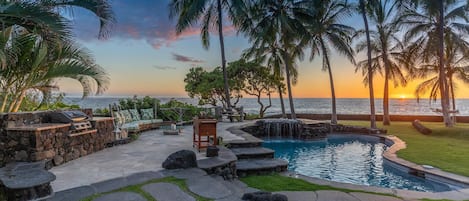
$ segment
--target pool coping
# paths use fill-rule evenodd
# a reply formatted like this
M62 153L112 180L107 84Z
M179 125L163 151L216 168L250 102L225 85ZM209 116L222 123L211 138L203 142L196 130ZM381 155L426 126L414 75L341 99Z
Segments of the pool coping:
M338 188L343 188L355 190L366 191L390 194L395 196L416 199L429 198L434 199L469 200L469 177L467 177L443 171L437 168L431 169L427 169L422 166L398 157L396 153L400 150L404 149L407 147L405 142L399 138L392 135L374 134L352 133L343 133L346 134L360 135L374 137L384 140L384 143L390 147L383 153L383 157L388 164L399 170L407 173L411 170L418 174L423 174L425 179L435 181L460 187L462 189L440 192L423 192L407 190L369 186L331 181L299 174L295 172L286 172L283 175L302 179L309 182L321 185L327 185ZM227 131L244 138L248 141L258 142L262 142L264 141L242 130L245 127L254 125L253 121L244 124L230 127L226 129ZM230 143L228 140L226 143Z

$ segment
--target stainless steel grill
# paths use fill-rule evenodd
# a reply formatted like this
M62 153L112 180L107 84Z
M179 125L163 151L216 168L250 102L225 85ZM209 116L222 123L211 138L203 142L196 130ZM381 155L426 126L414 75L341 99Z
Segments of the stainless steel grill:
M88 116L84 113L80 111L58 111L56 112L52 112L50 115L50 119L51 123L69 123L71 124L70 129L70 135L81 134L79 133L84 133L92 129L92 126L89 120L89 116Z

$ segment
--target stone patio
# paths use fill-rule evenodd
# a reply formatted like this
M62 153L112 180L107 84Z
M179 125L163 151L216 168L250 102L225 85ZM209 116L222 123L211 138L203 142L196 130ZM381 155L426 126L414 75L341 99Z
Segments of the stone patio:
M195 150L198 159L205 159L205 153L198 153L192 146L192 126L186 126L179 135L164 135L162 130L154 130L145 132L140 135L139 139L129 144L112 147L53 168L49 170L56 175L57 179L51 184L57 195L51 200L81 200L70 198L86 197L95 193L109 192L125 186L138 184L152 179L170 176L186 180L187 186L192 193L220 201L240 201L243 194L248 192L258 191L248 187L243 183L237 180L233 181L225 181L220 177L207 176L205 172L199 169L175 170L163 170L161 165L168 155L182 149ZM288 196L290 201L315 200L342 200L365 201L371 200L396 201L403 200L398 198L364 193L346 193L338 191L318 191L314 192L279 192ZM305 178L299 177L312 183L373 192L384 192L400 196L405 200L414 200L421 197L438 198L444 198L449 197L459 199L469 199L469 192L457 192L459 196L452 196L450 191L445 195L434 193L421 193L417 195L405 191L338 183L334 182L311 178ZM152 183L142 188L158 200L173 200L182 193L180 188L169 183ZM217 127L217 134L224 138L224 142L245 140L243 138L227 131L228 128L245 124L241 123L219 123ZM113 200L117 197L127 200L140 200L140 196L130 193L117 192L104 195L95 199L99 201ZM179 200L195 200L191 195L186 194ZM200 188L200 186L208 186L207 182L218 187L216 188ZM168 189L163 191L160 189Z

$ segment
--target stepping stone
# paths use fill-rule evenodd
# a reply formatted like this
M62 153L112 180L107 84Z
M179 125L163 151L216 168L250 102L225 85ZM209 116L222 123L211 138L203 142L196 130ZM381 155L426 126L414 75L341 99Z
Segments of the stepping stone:
M142 191L143 190L148 193L154 198L159 201L196 201L196 199L180 189L177 185L169 183L163 183L165 182L161 183L156 183L148 184L142 187Z
M315 192L309 191L282 191L280 192L273 192L276 193L286 195L288 198L288 200L297 201L317 201L317 195Z
M282 169L280 170L284 170L288 167L288 162L284 160L278 159L243 159L245 160L240 160L236 162L237 170L240 171L261 170L271 169L274 170L278 168Z
M126 179L122 177L118 178L107 180L100 182L92 184L91 186L95 188L97 193L102 193L111 191L128 186L127 183Z
M190 168L188 169L183 169L167 170L163 170L162 172L164 176L171 176L175 177L179 179L187 179L196 178L207 175L208 174L204 171L198 168Z
M146 172L141 172L130 175L126 177L127 183L127 185L134 185L143 183L150 180L163 178L163 175L159 172L150 171Z
M319 190L321 191L316 191L317 196L317 201L357 201L361 201L347 193L339 191L325 190Z
M384 201L401 201L403 200L395 197L387 196L385 196L372 194L357 192L351 192L349 194L357 198L361 201L377 201L375 200Z
M231 150L238 158L239 159L243 159L262 158L273 158L274 156L274 150L262 147L250 147L248 148L232 148Z
M82 199L92 195L95 194L95 190L93 187L89 186L80 186L82 187L78 187L70 189L69 189L55 193L55 195L51 198L47 200L49 201L78 201L82 200Z
M212 199L218 199L227 197L233 194L231 190L227 188L224 184L209 176L204 176L199 178L189 179L186 182L186 183L190 191L203 197L209 198Z
M146 199L139 194L131 192L114 192L116 193L112 193L101 196L93 200L94 201L117 201L115 200L124 201L147 201Z

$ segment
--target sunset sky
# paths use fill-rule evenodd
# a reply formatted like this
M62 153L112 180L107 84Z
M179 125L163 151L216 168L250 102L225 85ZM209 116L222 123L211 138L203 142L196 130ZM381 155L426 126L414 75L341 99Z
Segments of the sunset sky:
M200 66L210 69L221 64L218 37L216 33L212 34L210 50L206 50L202 47L198 28L194 28L176 36L174 28L174 21L170 21L168 17L167 0L114 0L112 3L117 20L111 35L107 40L98 40L97 37L99 24L97 19L91 14L85 11L79 10L74 10L74 32L78 42L90 50L100 65L109 73L111 80L110 88L102 95L109 96L146 95L170 97L187 97L184 87L183 78L192 66ZM316 58L313 62L309 62L309 54L305 61L297 63L300 75L298 84L293 88L293 97L330 97L330 91L328 77L326 72L321 71L321 58ZM361 73L355 73L355 67L341 55L333 55L332 62L337 98L357 98L368 97L368 89L363 85ZM249 41L241 35L237 35L233 27L228 25L224 28L227 62L237 60L244 49L250 46ZM413 81L405 88L391 88L391 98L408 98L413 97L413 92L419 81ZM61 91L69 95L79 95L81 91L80 84L67 80L60 80ZM383 96L383 81L380 77L375 80L375 96L379 98ZM358 29L362 28L361 18L354 16L343 22ZM456 96L460 98L468 98L469 87L460 83ZM356 59L359 61L365 58L363 54L359 54Z

